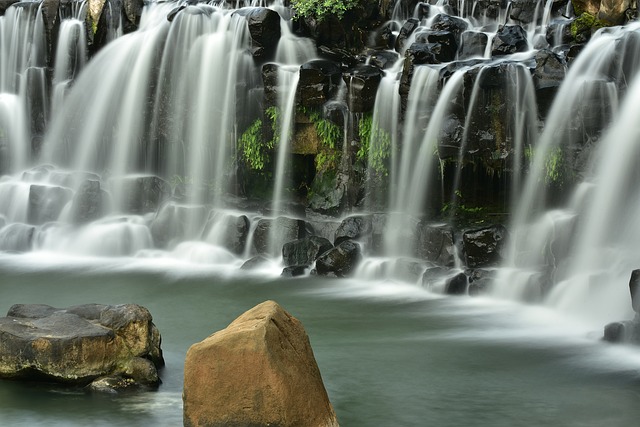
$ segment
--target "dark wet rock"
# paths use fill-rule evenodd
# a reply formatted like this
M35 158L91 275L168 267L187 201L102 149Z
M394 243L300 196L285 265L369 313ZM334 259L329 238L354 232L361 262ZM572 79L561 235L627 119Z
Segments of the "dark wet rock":
M462 33L466 31L468 27L468 23L464 20L457 17L444 14L437 14L434 18L431 24L431 30L442 31L452 33L455 37L456 42L459 42L461 37Z
M370 216L352 216L344 219L336 231L334 239L334 245L338 245L344 241L351 240L356 240L369 237L372 230L372 220Z
M507 7L507 0L479 0L476 2L466 2L465 5L466 12L470 15L472 11L474 12L473 16L477 18L489 18L495 20L497 20L500 15L501 11Z
M119 199L122 203L120 207L126 213L142 214L152 212L156 212L163 202L169 199L172 194L172 189L170 184L161 178L156 176L134 176L115 179L110 182L111 187L115 190L114 194L120 194Z
M122 0L122 5L124 12L124 17L125 22L123 24L128 33L129 32L138 28L140 20L144 6L144 0Z
M543 89L560 86L564 79L567 69L566 64L562 58L550 50L543 49L538 51L535 56L536 66L533 75L533 79L536 89Z
M538 2L535 0L513 0L511 9L510 10L510 18L522 24L529 24L536 21L536 25L541 23L543 14Z
M252 43L251 44L251 52L254 57L264 59L268 58L274 54L278 44L281 35L280 18L279 14L275 11L271 9L259 7L253 8L245 8L237 9L234 13L244 17L247 21Z
M632 271L632 272L629 284L631 298L632 304L633 309L635 312L640 314L640 269Z
M314 235L325 238L331 242L334 240L336 231L342 222L334 218L318 215L312 213L310 217L308 214L306 220L310 226L313 232L311 233Z
M522 27L518 25L506 25L498 30L493 40L492 51L493 56L509 55L514 53L527 51L529 47L526 33Z
M631 305L636 314L634 319L629 321L621 321L611 323L605 326L604 331L604 340L613 343L628 343L640 345L640 269L632 271L629 283L629 287L631 300Z
M31 118L30 125L32 148L35 152L39 151L42 139L46 130L49 106L51 101L48 95L49 89L48 78L46 74L46 70L42 67L29 67L22 74L21 79L25 79L23 99L28 116Z
M35 233L35 226L19 223L14 223L6 226L0 230L0 251L19 252L26 252L31 250Z
M438 63L444 63L453 61L456 57L459 43L459 38L454 33L447 31L425 31L415 36L416 43L422 43L426 44Z
M395 50L401 53L407 48L407 44L408 40L413 32L420 26L420 22L414 18L410 18L404 23L396 39L395 44Z
M321 255L316 261L316 273L323 276L342 277L347 277L353 274L362 257L361 252L360 245L350 240L345 240L338 244L333 248Z
M160 346L161 338L148 310L138 305L128 304L114 306L94 304L59 309L44 305L13 305L5 318L0 318L0 378L54 381L82 385L98 380L96 390L118 388L118 378L123 383L156 387L160 382L157 370L164 362ZM113 382L104 379L113 378Z
M269 259L263 256L259 255L254 257L253 257L243 263L244 264L240 267L242 271L243 270L252 270L263 267L263 266L267 265L270 261Z
M400 83L399 92L401 97L402 109L404 111L406 110L408 97L414 73L415 67L419 65L428 64L438 64L439 62L435 54L431 49L431 45L424 43L414 43L406 50L402 73L400 79Z
M185 426L275 426L281 427L310 426L338 427L338 423L324 386L308 337L301 323L273 301L266 301L244 313L224 329L191 346L186 355L184 366L183 415Z
M211 212L204 229L203 234L204 240L216 243L228 249L229 251L238 255L244 253L250 228L250 222L247 216L243 215L236 215L219 212Z
M327 215L339 215L344 209L347 204L347 187L348 177L343 174L330 171L317 173L311 185L312 194L309 199L309 207L315 212Z
M444 293L448 295L463 295L467 294L468 280L467 276L463 273L459 273L454 276L446 280L445 284Z
M318 257L320 255L333 248L333 246L330 241L324 238L316 236L309 237L285 243L282 249L284 266L309 266L313 264Z
M385 50L383 51L377 51L372 53L369 57L369 63L377 67L382 70L390 68L398 61L400 57L397 53L392 51Z
M263 96L265 109L278 105L278 72L279 66L274 63L267 63L262 66Z
M307 274L308 266L301 265L299 266L288 266L284 268L281 274L282 277L296 277L303 276Z
M285 217L279 217L275 219L263 219L259 220L253 235L253 247L259 255L277 256L281 253L283 245L288 242L303 238L308 235L308 225L302 220ZM273 237L275 238L275 242L269 241Z
M504 259L503 251L505 250L505 241L507 237L507 231L505 227L501 225L494 225L481 228L465 231L462 237L463 252L466 266L472 268L489 266L497 264Z
M309 108L320 107L329 100L331 99L339 84L342 73L339 65L334 62L327 60L313 60L303 64L300 68L300 76L297 89L297 99L301 106Z
M461 41L458 54L458 58L462 60L477 57L483 57L485 53L488 41L488 35L482 32L467 31L461 34Z
M615 343L627 343L640 345L640 320L637 316L636 319L631 321L620 321L611 323L605 326L603 339L608 342Z
M102 217L106 210L108 203L108 196L106 192L102 190L99 181L91 180L85 180L78 188L72 200L71 211L71 217L73 222L78 223L87 223Z
M536 90L536 99L538 103L539 112L543 118L545 117L551 106L559 87L564 80L567 68L565 61L556 54L548 50L539 50L535 56L536 66L533 75L533 80Z
M571 26L569 20L557 20L550 23L548 27L547 26L546 39L547 43L551 46L557 46L570 43L573 39L573 35L571 33Z
M350 52L344 49L339 48L335 47L331 49L326 46L321 46L317 48L319 55L322 59L329 60L337 64L342 68L347 68L355 66L360 62L358 58Z
M0 0L0 16L3 16L8 8L12 5L19 2L21 0Z
M58 220L60 214L65 206L71 199L73 195L72 191L66 188L32 184L29 189L28 222L31 224L39 225L44 223Z
M429 43L421 42L415 42L409 47L405 53L405 64L409 61L411 65L433 64L437 64L441 62L437 57L438 53L437 51L434 51L434 45Z
M362 113L373 111L378 87L385 73L379 68L372 65L365 65L363 64L349 70L343 74L343 79L347 85L348 97L347 101L351 112Z
M455 251L453 229L449 226L445 225L420 223L417 228L417 232L416 255L421 258L439 265L450 267L454 265L455 259Z

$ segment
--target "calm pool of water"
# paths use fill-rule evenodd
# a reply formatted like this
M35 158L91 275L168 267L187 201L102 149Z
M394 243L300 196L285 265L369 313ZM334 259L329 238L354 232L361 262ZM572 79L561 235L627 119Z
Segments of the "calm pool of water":
M542 308L474 298L441 298L411 285L350 280L298 279L230 275L186 265L171 266L125 260L97 260L78 262L43 259L32 256L0 256L0 314L16 303L44 303L59 307L88 303L137 303L149 308L161 333L167 366L162 373L163 384L158 391L106 396L49 386L0 381L0 426L182 426L181 394L184 356L190 345L223 328L244 311L267 299L275 300L302 321L308 333L330 397L342 426L581 426L632 426L640 420L640 349L605 345L597 340L600 331L593 331Z

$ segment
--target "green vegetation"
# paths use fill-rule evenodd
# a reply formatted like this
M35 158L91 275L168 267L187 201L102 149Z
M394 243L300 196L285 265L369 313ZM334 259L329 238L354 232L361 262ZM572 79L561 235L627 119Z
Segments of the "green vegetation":
M262 171L269 162L272 151L276 143L278 132L279 110L275 107L270 107L265 112L266 117L270 120L274 136L271 140L264 142L262 129L263 123L261 119L254 121L241 136L238 141L238 151L250 169Z
M377 174L384 176L388 176L388 169L387 162L390 156L391 146L391 137L389 133L374 123L371 115L365 115L359 122L358 131L359 129L360 148L356 154L356 158L364 163Z
M553 183L558 184L562 184L564 180L564 165L562 149L559 147L557 147L550 152L545 160L545 169L546 173L545 178L545 183L548 184Z
M345 12L352 10L367 0L291 0L291 4L296 13L301 17L318 19L316 20L321 21L332 15L339 19L343 18Z
M590 37L590 33L594 30L604 27L608 26L606 23L598 19L594 16L586 12L583 13L571 23L570 29L572 37L579 42L586 41Z
M322 172L329 170L337 169L340 159L341 153L339 148L343 139L343 131L339 126L324 118L318 111L306 108L301 108L301 113L307 116L314 126L320 142L315 160L316 170Z
M457 222L463 224L479 224L485 222L486 209L483 207L473 207L465 205L463 196L461 191L459 189L454 191L454 196L451 202L444 203L440 212L443 217L448 217Z

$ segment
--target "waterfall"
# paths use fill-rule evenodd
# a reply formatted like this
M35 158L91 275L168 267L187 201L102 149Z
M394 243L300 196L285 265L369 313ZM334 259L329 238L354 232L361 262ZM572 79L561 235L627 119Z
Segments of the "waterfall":
M599 32L573 64L556 98L536 147L521 197L515 201L509 259L496 281L494 293L499 296L517 299L543 299L546 304L578 317L596 326L631 314L628 297L628 280L630 272L640 261L632 249L632 242L638 232L636 225L638 198L634 187L638 177L632 162L637 153L638 134L633 116L633 101L638 94L639 58L637 25L624 29ZM547 211L548 203L554 203L543 184L555 178L562 178L569 203ZM585 171L583 176L571 176L571 164Z

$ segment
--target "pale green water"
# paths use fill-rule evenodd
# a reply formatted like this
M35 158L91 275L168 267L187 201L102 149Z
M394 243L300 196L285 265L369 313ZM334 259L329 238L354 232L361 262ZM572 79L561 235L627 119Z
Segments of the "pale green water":
M278 278L226 277L204 269L132 265L130 261L105 260L89 263L34 262L37 256L0 258L0 311L3 315L13 303L45 303L60 307L85 303L138 303L149 308L163 337L163 348L168 365L161 374L164 382L159 391L115 396L96 396L77 391L0 381L0 426L181 426L181 401L182 372L185 351L193 343L222 328L247 309L269 298L277 301L301 321L307 329L325 384L342 426L635 426L640 418L640 350L606 345L597 341L597 333L559 317L543 309L468 298L438 298L410 285L317 279L285 280Z

